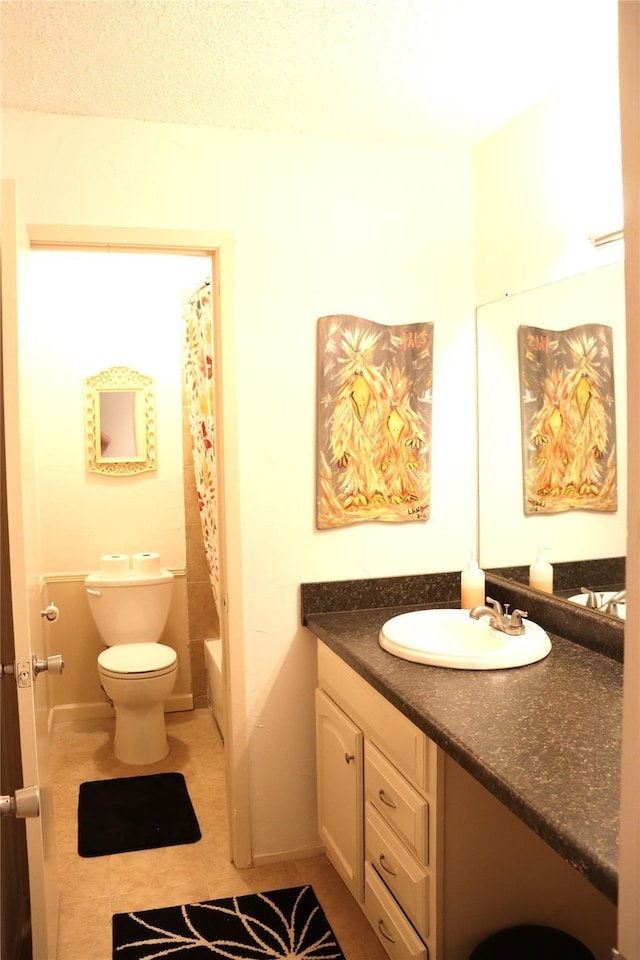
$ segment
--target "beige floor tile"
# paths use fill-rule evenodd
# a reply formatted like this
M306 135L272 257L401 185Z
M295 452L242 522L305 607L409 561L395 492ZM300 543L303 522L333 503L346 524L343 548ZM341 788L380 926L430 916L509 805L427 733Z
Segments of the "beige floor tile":
M138 912L162 907L177 906L188 903L200 902L210 899L207 883L202 879L188 884L178 883L174 885L168 881L159 885L144 888L126 895L122 894L116 889L111 899L112 914Z
M60 903L65 904L87 899L92 900L110 897L110 869L108 857L83 858L74 853L65 853L57 850L57 871L59 879L59 887Z
M111 919L111 902L109 896L96 899L77 901L61 905L59 919L59 931L57 960L112 960Z
M386 954L361 911L324 855L281 863L261 865L238 871L230 861L224 773L224 747L217 727L208 709L167 714L166 721L170 752L161 762L147 766L129 766L113 758L113 719L59 723L53 730L54 806L61 903L58 960L111 960L111 915L306 884L312 885L348 960L386 960ZM87 780L144 775L175 770L184 774L203 837L198 843L96 858L80 858L77 853L77 804L79 783Z
M55 834L56 842L56 850L58 855L77 852L77 803L70 805L59 805L54 801Z
M110 857L110 889L112 898L116 895L127 897L156 890L157 900L165 887L186 886L199 883L204 874L206 861L197 843L115 855Z

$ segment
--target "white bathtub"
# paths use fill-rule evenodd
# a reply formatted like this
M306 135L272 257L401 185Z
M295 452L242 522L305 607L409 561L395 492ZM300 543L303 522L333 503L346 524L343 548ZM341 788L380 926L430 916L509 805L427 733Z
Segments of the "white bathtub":
M205 659L207 672L209 704L223 739L225 734L224 727L224 688L222 672L222 639L212 639L204 641Z

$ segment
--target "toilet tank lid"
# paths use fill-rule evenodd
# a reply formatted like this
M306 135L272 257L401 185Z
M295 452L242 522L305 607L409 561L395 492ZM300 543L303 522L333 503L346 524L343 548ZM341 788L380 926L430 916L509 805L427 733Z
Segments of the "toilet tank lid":
M99 654L98 661L101 666L108 670L124 673L144 673L166 668L173 665L177 659L176 651L167 645L147 642L116 645L108 648Z
M129 575L122 577L113 577L101 572L95 572L90 574L85 578L84 582L86 586L97 588L104 588L128 586L139 586L150 585L165 582L172 581L174 577L173 573L165 569L161 569L158 573L151 576L136 576L132 571Z

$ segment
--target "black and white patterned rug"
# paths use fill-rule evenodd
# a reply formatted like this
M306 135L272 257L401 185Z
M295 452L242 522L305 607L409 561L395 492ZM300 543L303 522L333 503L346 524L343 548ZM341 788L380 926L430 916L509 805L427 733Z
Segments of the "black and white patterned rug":
M219 957L229 960L346 960L311 886L301 886L253 894L113 916L113 960L188 960L214 960Z

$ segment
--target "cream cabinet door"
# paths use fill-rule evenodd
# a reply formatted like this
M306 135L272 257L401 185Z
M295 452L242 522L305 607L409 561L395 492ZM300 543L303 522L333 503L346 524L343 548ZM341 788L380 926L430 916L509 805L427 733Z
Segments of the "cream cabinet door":
M318 823L320 836L329 858L353 895L361 903L364 896L363 863L364 829L363 820L363 734L326 694L317 689L316 694L316 737L317 759Z

